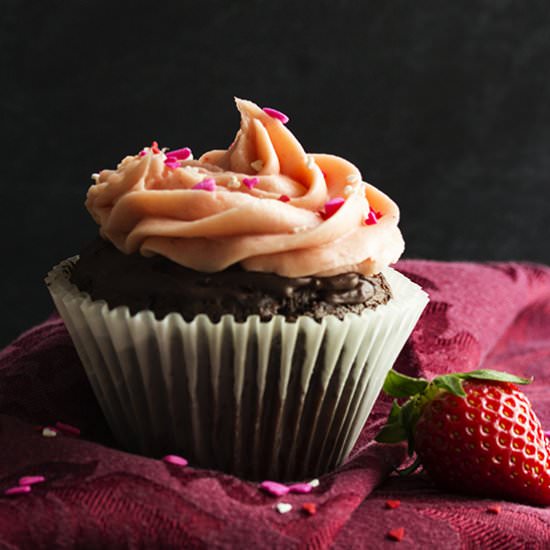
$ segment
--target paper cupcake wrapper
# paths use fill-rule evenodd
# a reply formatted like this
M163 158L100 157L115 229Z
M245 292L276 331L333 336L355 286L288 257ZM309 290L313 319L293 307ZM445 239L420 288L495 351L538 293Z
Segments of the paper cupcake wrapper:
M415 325L428 300L426 292L390 267L383 272L392 289L393 297L388 303L358 315L349 313L343 320L328 315L319 323L305 316L292 323L280 315L262 323L257 315L237 323L230 314L215 323L202 313L189 323L179 313L173 313L158 321L149 309L132 316L126 306L109 309L105 301L94 301L70 282L69 276L76 257L61 263L51 270L46 280L55 304L69 331L96 396L116 438L126 449L154 456L170 453L183 454L193 465L221 470L250 479L294 480L317 476L341 464L353 447L379 393L386 375Z

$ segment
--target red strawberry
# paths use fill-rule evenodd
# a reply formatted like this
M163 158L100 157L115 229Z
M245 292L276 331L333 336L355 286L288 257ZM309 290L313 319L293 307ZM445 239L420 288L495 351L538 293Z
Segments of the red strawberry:
M384 386L384 392L398 398L410 398L401 407L395 400L388 422L377 436L378 441L389 443L408 440L410 454L415 451L418 459L408 471L414 471L420 464L439 487L446 490L488 497L504 498L539 505L550 505L550 445L545 436L540 422L534 413L527 398L514 384L527 384L530 380L497 371L479 370L470 372L439 376L430 381L411 378L390 370Z

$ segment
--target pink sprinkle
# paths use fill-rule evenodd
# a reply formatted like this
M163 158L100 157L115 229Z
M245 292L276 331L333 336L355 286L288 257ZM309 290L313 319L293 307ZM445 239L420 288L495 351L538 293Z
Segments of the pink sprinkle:
M72 435L78 437L81 433L80 429L76 427L69 424L66 424L58 421L55 425L55 428L60 431L66 435Z
M369 213L366 218L364 223L367 225L373 225L377 223L379 218L382 217L382 213L375 211L371 206L369 212Z
M168 168L173 169L180 167L180 164L178 160L177 159L167 158L164 162L164 163Z
M272 481L263 481L259 487L270 494L274 496L282 496L288 494L290 490L288 486Z
M19 479L19 485L22 486L29 486L38 483L44 482L46 478L43 476L24 476Z
M332 199L325 203L324 210L321 214L324 220L328 219L334 215L341 207L346 200L340 197L337 197Z
M271 108L267 107L263 107L263 111L271 117L276 119L285 124L289 121L289 117L285 114L278 110Z
M18 486L10 488L4 491L4 494L8 496L12 495L27 494L31 492L31 488L28 484L24 486Z
M138 156L141 157L145 156L147 153L148 152L144 149L143 149L139 152Z
M312 490L312 486L308 483L297 483L290 485L288 488L291 493L306 494L311 492Z
M288 202L290 201L290 197L287 197L289 196L283 194L283 195L280 196L278 200L282 202Z
M252 177L250 178L243 178L243 181L244 185L250 189L253 189L259 182L260 181L258 177Z
M167 455L162 458L164 462L175 465L179 466L184 467L188 465L188 461L184 458L180 456L176 455Z
M185 160L191 156L191 149L187 147L183 147L185 148L182 148L171 151L166 152L166 156L170 159Z
M215 191L216 187L215 179L213 178L205 178L205 179L193 186L192 189L198 190Z

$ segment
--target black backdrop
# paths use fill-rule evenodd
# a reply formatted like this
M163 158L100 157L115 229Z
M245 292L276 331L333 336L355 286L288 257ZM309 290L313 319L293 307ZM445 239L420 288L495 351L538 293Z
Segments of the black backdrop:
M239 122L232 100L234 94L291 114L290 127L309 151L338 153L357 164L367 178L393 197L402 208L402 227L407 244L406 257L467 260L514 259L550 262L549 232L550 114L550 4L545 0L412 1L408 0L290 2L286 1L214 2L18 1L4 0L0 34L2 133L0 224L3 245L0 344L49 314L52 306L41 279L52 264L76 252L97 230L82 206L91 173L108 166L154 140L171 147L190 145L196 153L229 145Z

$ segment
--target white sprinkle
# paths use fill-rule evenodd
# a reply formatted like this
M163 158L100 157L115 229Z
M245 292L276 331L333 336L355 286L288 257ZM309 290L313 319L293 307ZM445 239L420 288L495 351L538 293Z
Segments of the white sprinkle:
M289 503L279 502L275 507L277 511L281 514L289 513L292 509L292 505Z
M346 185L343 190L343 192L345 196L349 196L353 193L355 189L354 186L350 185Z
M240 181L239 180L236 176L232 176L230 180L227 184L227 187L233 189L238 189L241 185Z
M264 162L261 160L256 160L251 163L250 166L258 172L264 167Z
M49 438L58 436L57 435L57 431L48 427L44 427L46 428L43 428L42 433L43 437L47 437Z
M306 231L310 228L309 227L304 225L305 226L297 226L293 228L293 233L298 233Z
M346 178L347 181L351 183L355 183L359 181L360 181L360 177L356 174L349 174Z
M306 158L306 166L310 169L314 168L315 162L313 158L314 157L308 156Z
M100 174L98 173L94 173L91 175L91 179L95 180L96 181L100 178Z
M318 487L320 484L319 479L316 478L309 481L309 485L310 485L314 488Z

